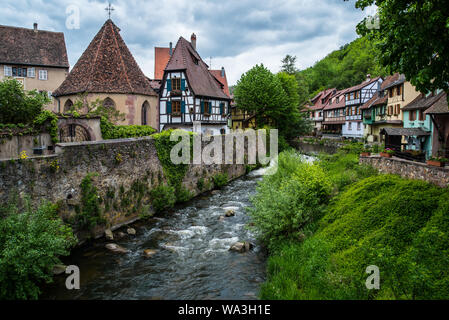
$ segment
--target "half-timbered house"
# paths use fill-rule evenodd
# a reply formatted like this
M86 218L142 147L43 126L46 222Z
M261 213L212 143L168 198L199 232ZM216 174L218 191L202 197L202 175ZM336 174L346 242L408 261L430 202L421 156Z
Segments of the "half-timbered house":
M175 47L165 68L160 90L159 109L160 127L160 131L170 129L181 129L189 131L198 132L200 128L195 124L201 124L201 132L207 134L215 135L229 132L228 121L231 100L230 96L225 93L225 85L218 80L210 71L208 66L201 58L196 49L196 36L193 34L190 42L182 37L180 37Z
M367 102L380 90L383 80L380 76L373 79L371 79L369 74L367 80L356 86L347 89L345 96L345 124L343 125L342 132L343 137L359 139L363 138L364 134L364 126L362 118L362 111L361 107Z

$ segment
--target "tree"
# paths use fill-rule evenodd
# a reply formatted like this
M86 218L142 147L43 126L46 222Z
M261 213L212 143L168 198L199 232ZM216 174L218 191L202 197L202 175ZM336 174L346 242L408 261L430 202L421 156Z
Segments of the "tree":
M7 124L30 124L42 111L44 106L50 102L46 94L44 94L34 91L25 92L22 85L17 81L13 79L7 79L0 83L0 123Z
M43 282L52 282L52 272L54 265L61 263L58 256L69 254L69 248L77 242L70 228L64 224L57 214L56 206L46 202L33 211L28 199L25 204L25 208L22 213L13 202L5 208L0 209L0 300L5 299L15 300L20 299L37 299L40 292L39 285Z
M379 29L371 28L366 19L357 26L358 34L367 35L376 42L380 53L380 62L392 72L402 72L410 82L421 92L425 92L442 89L449 93L449 13L446 0L357 0L356 7L362 9L374 4L378 6L379 24Z
M296 67L296 61L297 57L295 56L291 56L287 54L285 58L281 60L282 63L281 72L284 72L291 75L294 75L298 70Z
M257 126L261 128L265 126L273 125L279 129L279 133L288 140L301 133L306 132L307 122L299 112L299 106L298 89L296 80L294 76L283 73L275 75L262 65L257 65L245 73L237 83L235 90L235 100L238 107L255 114Z

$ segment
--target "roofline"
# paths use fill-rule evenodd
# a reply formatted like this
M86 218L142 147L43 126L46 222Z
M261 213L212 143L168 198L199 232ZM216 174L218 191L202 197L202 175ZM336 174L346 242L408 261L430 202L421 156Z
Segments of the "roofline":
M70 68L70 66L68 65L63 66L61 65L45 65L29 63L15 62L8 62L0 61L0 64L7 65L18 65L27 66L44 67L62 68Z
M90 91L76 91L78 92L74 92L59 94L54 94L54 93L51 95L57 98L67 96L83 94L114 94L133 95L152 96L159 96L155 91L154 94L147 94L132 92L118 92ZM153 89L152 89L153 91L155 90Z
M14 29L19 29L33 31L35 30L33 28L19 27L14 26L2 25L0 23L0 27L2 27ZM57 34L60 34L64 35L64 32L60 31L54 31L38 29L37 32L45 32Z

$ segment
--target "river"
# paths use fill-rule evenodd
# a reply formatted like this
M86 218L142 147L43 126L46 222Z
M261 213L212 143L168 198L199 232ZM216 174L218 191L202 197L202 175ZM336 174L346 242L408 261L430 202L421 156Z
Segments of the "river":
M197 300L210 299L214 300L225 299L247 300L256 299L261 283L265 281L266 252L257 242L253 235L246 227L249 221L245 208L251 205L250 198L254 193L258 182L262 179L265 169L260 169L234 181L215 194L210 193L199 197L182 206L178 206L172 212L132 225L138 231L135 237L129 236L115 243L129 250L128 253L120 255L109 252L105 247L106 241L101 240L87 246L73 250L71 256L62 261L68 265L77 265L80 269L81 279L80 290L66 290L65 285L65 275L55 277L55 282L45 287L41 299L99 299L103 300L120 299L144 300L149 299ZM243 254L229 251L230 246L237 241L250 241L256 245L252 251ZM145 258L142 253L146 249L155 249L159 251L153 258ZM230 208L236 212L235 216L218 221Z

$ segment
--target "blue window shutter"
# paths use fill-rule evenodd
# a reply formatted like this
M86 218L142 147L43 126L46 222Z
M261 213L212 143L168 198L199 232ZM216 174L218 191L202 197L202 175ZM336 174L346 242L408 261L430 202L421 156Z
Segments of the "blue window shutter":
M224 103L220 103L220 114L223 115L224 113Z
M201 113L204 113L204 101L201 101Z
M172 91L172 86L171 79L168 79L167 82L167 91Z
M209 114L212 114L212 102L209 102Z
M185 79L181 79L181 91L185 91L186 80Z
M167 103L167 114L171 114L172 112L172 104L169 100Z
M181 113L184 114L185 112L185 101L181 101Z

